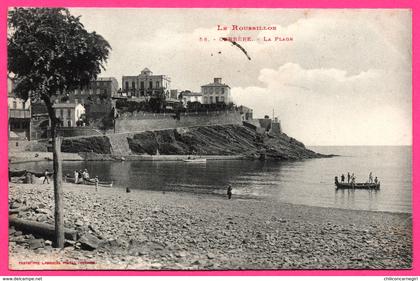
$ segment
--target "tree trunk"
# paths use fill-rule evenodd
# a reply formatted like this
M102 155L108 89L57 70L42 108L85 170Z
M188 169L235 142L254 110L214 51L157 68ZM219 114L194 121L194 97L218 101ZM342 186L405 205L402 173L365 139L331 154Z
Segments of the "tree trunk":
M48 96L44 96L43 99L47 108L51 122L51 135L53 151L53 179L54 189L55 209L54 213L55 217L55 236L54 247L59 248L64 248L64 205L63 201L62 178L62 171L61 148L61 138L57 134L56 130L58 122L50 99Z
M58 136L56 136L56 131L52 126L51 131L55 133L52 135L53 155L53 168L54 172L53 177L54 187L55 209L55 245L53 245L57 248L64 248L64 206L63 201L62 178L62 170L61 147L61 138Z

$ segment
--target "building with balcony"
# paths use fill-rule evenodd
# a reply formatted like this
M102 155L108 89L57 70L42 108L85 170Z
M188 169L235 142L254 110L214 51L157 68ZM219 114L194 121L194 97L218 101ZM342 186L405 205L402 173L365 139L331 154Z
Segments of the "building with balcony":
M86 111L86 116L88 120L97 120L111 113L113 106L112 97L117 95L118 89L119 88L117 79L113 77L100 77L95 80L90 82L88 86L83 88L77 89L69 93L67 97L62 97L60 101L56 101L56 103L62 103L68 100L70 103L83 105Z
M155 75L148 68L144 68L139 75L133 76L122 76L122 91L126 93L130 97L151 97L164 94L166 98L170 98L170 85L171 81L169 77L165 75Z
M8 134L9 138L12 134L16 139L16 136L21 139L30 140L30 134L31 112L31 102L28 98L26 101L16 96L13 90L14 86L12 79L8 79L8 123L9 127Z
M214 78L214 82L201 86L201 91L203 104L214 104L223 103L228 104L232 101L231 97L230 88L228 85L222 83L222 78Z

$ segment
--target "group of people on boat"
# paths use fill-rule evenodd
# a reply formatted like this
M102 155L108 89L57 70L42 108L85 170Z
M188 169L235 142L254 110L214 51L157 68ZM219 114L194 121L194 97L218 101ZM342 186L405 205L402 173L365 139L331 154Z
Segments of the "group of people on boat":
M353 172L351 175L349 171L347 174L347 183L354 184L356 183L356 178ZM369 173L368 182L366 183L373 183L378 184L379 182L377 175L373 180L373 176L372 172ZM341 183L345 183L346 178L344 174L342 174L341 177ZM336 182L338 182L338 177L335 177Z
M96 183L99 182L98 177L92 178L91 179L89 173L87 169L82 170L84 171L80 170L74 170L74 183L78 184L79 183L83 183L87 181L94 182Z

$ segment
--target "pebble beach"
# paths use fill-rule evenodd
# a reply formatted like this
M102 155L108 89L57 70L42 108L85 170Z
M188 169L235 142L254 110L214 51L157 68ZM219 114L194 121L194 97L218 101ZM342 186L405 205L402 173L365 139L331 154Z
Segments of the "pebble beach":
M100 187L97 192L93 186L64 183L65 228L78 230L78 241L67 241L64 249L54 249L51 241L18 230L13 227L9 227L9 269L68 269L73 270L96 269L149 270L214 270L263 269L267 270L286 269L409 269L412 265L412 214L323 208L275 202L268 199L249 199L235 197L235 189L231 201L225 196L139 190L133 190L129 193L122 187ZM54 202L53 185L9 183L9 211L12 218L54 224Z

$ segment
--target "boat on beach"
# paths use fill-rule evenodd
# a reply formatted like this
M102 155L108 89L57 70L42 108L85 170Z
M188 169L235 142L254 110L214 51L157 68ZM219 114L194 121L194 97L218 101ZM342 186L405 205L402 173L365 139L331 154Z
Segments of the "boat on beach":
M376 189L376 190L380 189L380 182L376 183L348 183L340 182L336 181L335 184L337 189Z
M43 177L45 176L45 172L38 172L27 170L9 170L8 172L10 177L20 177L24 176L28 173L29 173L36 176L37 177ZM53 172L47 172L48 176L49 176L53 175Z
M91 185L95 185L95 179L84 179L79 181L80 184ZM113 181L109 182L105 181L99 181L98 186L105 187L112 187L113 185ZM75 183L75 181L74 177L65 177L65 182L74 183Z

